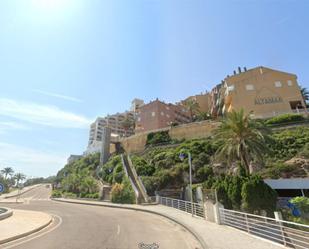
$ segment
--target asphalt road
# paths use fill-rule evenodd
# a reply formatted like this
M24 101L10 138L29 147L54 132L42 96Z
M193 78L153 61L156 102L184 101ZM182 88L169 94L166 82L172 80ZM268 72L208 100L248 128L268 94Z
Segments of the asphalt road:
M153 247L162 249L190 249L201 248L199 244L191 234L178 225L162 217L146 213L136 211L112 208L63 203L48 200L51 190L44 185L24 194L21 198L27 198L28 201L23 204L6 204L5 206L15 209L34 210L46 212L54 215L54 223L42 231L36 234L0 247L4 249L12 248L19 249L138 249L140 243L151 244L156 243L160 247ZM140 247L148 249L152 247Z

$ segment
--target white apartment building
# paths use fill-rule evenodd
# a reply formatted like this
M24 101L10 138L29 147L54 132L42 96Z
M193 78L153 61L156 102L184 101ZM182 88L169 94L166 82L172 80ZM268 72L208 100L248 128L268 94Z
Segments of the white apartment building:
M127 119L132 120L132 123L134 123L134 113L132 112L126 112L124 113L118 113L113 115L109 115L103 118L104 117L98 117L95 121L95 122L91 124L90 128L88 145L87 149L84 154L90 154L101 151L100 150L102 145L102 136L103 128L108 126L111 130L112 134L112 136L120 136L118 137L130 136L134 134L134 126L127 128L124 127L123 122Z

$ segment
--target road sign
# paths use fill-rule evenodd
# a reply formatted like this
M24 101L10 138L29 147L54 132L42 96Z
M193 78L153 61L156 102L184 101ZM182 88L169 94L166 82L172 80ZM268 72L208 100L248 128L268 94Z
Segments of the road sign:
M4 192L4 185L0 183L0 193Z

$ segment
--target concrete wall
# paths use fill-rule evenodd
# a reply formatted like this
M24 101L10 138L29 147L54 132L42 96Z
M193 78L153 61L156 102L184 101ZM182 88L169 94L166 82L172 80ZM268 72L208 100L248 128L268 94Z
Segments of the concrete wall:
M169 134L172 139L196 139L205 138L209 136L213 130L219 126L219 122L203 121L201 122L191 123L170 128L170 127L153 131L141 133L135 135L130 137L121 139L120 141L123 147L128 153L132 153L141 152L145 149L146 142L148 133L161 131L168 130Z

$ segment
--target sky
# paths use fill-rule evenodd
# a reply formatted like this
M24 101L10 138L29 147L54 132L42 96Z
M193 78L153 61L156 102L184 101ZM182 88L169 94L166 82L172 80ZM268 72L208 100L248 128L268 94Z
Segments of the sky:
M239 66L250 68L262 65L297 74L300 85L309 88L309 27L309 0L109 0L0 0L0 168L11 167L16 171L25 173L29 177L55 175L64 165L69 154L80 154L86 149L90 124L96 117L128 110L132 99L136 97L149 101L158 98L167 102L176 102L189 96L209 90Z

